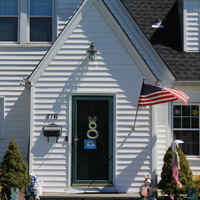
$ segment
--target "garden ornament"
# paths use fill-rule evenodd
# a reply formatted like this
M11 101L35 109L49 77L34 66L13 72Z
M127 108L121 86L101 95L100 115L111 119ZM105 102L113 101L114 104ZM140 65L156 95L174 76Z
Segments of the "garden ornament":
M185 143L181 140L176 140L172 142L172 152L173 150L172 157L172 176L175 182L176 182L176 186L179 190L180 189L183 187L179 180L179 172L178 172L180 169L180 158L177 151L178 145L178 144L183 143Z
M18 200L26 200L26 198L24 196L24 189L23 187L20 191L19 189L18 196Z
M88 117L89 123L88 125L89 129L89 131L88 129L86 136L87 134L87 138L92 139L97 139L99 135L98 131L96 130L97 126L96 120L97 122L97 118L95 115L93 118L90 116ZM94 135L91 134L92 132L93 134Z
M20 189L16 190L12 188L11 187L11 191L10 200L18 200L18 190Z
M152 183L153 182L151 177L147 176L145 176L145 178L144 182L147 187L150 188Z
M151 188L152 180L152 178L148 176L145 175L144 185L142 185L141 197L144 199L145 199L149 196L148 191L149 188Z

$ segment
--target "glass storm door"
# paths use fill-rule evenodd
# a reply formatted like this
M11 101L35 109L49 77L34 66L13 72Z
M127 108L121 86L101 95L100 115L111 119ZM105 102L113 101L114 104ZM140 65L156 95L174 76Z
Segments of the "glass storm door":
M111 186L113 182L113 97L91 96L73 96L73 108L72 115L73 119L72 124L73 124L72 137L72 185L77 186L84 186L82 185L91 186Z

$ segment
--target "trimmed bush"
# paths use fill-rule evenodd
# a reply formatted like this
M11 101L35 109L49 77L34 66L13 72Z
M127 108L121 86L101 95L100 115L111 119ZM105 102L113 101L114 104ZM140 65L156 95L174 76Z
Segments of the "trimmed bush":
M19 188L21 191L21 188L24 188L26 192L27 185L30 183L30 177L28 171L28 167L26 163L25 164L23 158L18 148L18 146L12 137L12 141L8 144L8 149L4 156L0 166L1 172L0 180L0 184L3 188L2 189L2 195L6 194L9 200L10 198L11 191L10 193L11 188L15 188L13 189Z

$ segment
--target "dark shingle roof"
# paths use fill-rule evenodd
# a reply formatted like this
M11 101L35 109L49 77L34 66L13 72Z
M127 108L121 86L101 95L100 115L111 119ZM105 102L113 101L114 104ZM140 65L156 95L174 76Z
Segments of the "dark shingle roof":
M200 53L190 52L182 52L182 40L180 24L178 7L178 3L174 0L121 0L142 30L146 36L162 58L177 79L181 81L200 81L200 64L199 59ZM155 19L160 19L165 28L160 28L156 29L151 27Z

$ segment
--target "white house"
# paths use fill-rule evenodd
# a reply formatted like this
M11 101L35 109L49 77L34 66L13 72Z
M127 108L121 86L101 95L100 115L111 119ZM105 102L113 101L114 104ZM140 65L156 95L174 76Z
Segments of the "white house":
M4 3L0 3L0 67L0 106L1 111L0 154L1 159L7 149L7 145L13 135L25 160L29 163L29 170L43 181L44 192L85 192L89 191L108 192L138 192L144 180L144 175L151 175L154 180L159 180L163 162L163 157L174 136L185 141L182 147L190 163L191 168L195 173L199 173L200 155L199 131L200 77L198 58L199 46L199 14L200 6L198 0L184 0L176 2L167 0L161 4L159 0L154 0L152 5L140 1L122 0L39 0L14 0ZM150 84L156 84L161 80L162 87L172 88L185 92L190 98L187 107L180 101L150 106L139 107L135 128L134 125L143 78ZM90 44L94 44L97 55L96 60L89 60L87 54ZM151 28L156 13L161 20L162 27ZM178 24L169 27L170 16L179 16ZM172 43L169 36L173 29L178 45ZM152 6L161 6L161 11Z

